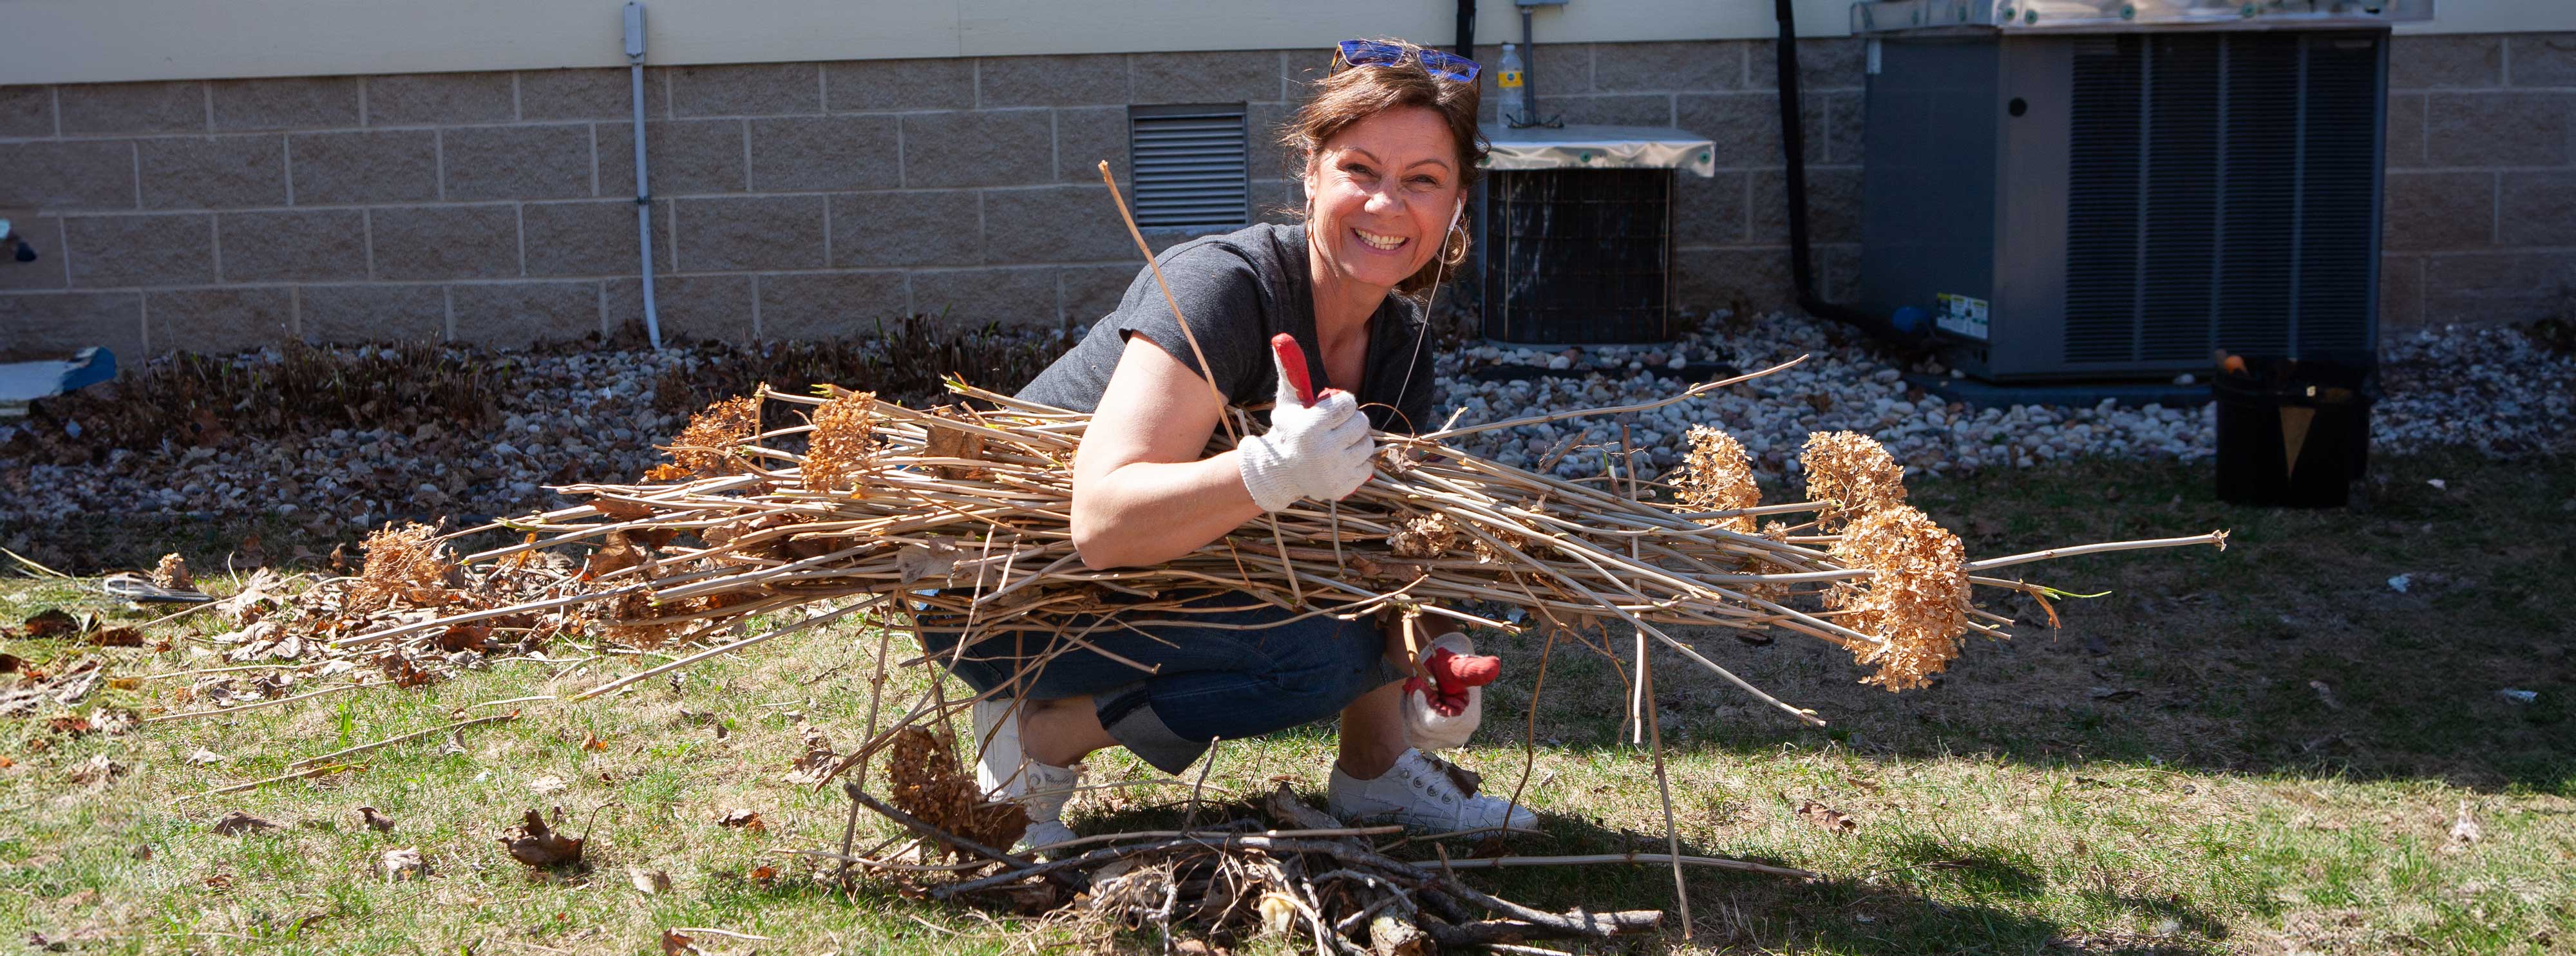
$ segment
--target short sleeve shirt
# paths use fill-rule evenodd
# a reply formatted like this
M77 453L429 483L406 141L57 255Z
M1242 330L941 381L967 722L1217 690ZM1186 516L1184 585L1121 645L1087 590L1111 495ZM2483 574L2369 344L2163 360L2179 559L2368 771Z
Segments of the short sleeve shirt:
M1359 387L1331 381L1324 369L1315 327L1305 228L1301 225L1257 224L1232 233L1190 240L1163 252L1156 260L1206 360L1200 363L1149 270L1140 270L1115 310L1095 323L1087 335L1019 392L1019 398L1076 411L1095 411L1131 335L1141 335L1214 384L1235 404L1261 404L1275 397L1278 379L1268 344L1274 334L1288 332L1303 346L1315 388L1339 387L1354 393L1376 429L1407 434L1435 429L1439 423L1430 419L1434 374L1423 309L1413 300L1391 293L1370 319L1369 340Z

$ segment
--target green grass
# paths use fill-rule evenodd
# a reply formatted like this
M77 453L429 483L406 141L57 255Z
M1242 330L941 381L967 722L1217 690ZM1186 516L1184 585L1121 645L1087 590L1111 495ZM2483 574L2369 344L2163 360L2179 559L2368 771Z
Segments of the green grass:
M2441 456L2381 462L2367 511L2276 512L2219 505L2193 467L2080 463L2048 471L1918 483L1914 498L1986 556L2089 540L2234 530L2231 549L2112 554L2024 568L2034 580L2107 597L2061 603L2066 626L1976 647L1932 688L1895 695L1852 683L1861 673L1835 649L1791 635L1761 648L1706 633L1698 645L1760 686L1828 717L1828 728L1801 728L1671 655L1655 659L1676 813L1686 851L1777 862L1829 875L1814 884L1706 871L1690 874L1693 931L1630 945L1650 950L1863 953L2563 952L2576 945L2576 683L2561 591L2576 560L2576 471L2566 459L2508 464ZM1016 916L914 901L875 881L844 899L790 850L837 847L847 807L837 794L786 785L800 713L847 747L864 731L872 633L853 628L789 638L591 703L527 703L517 721L464 730L462 754L431 738L366 754L347 772L180 803L210 788L278 775L297 758L496 711L476 703L577 690L659 659L508 663L414 691L362 691L233 715L67 739L34 720L1 720L0 922L86 952L437 953L655 952L664 927L715 927L773 940L698 939L719 952L1005 952L1031 931L1040 943L1096 943ZM1606 662L1560 641L1538 709L1528 799L1549 833L1513 844L1529 855L1662 848L1662 819L1648 760L1618 736L1623 696ZM1673 907L1666 870L1617 866L1470 874L1470 881L1537 906ZM1539 638L1487 636L1509 661L1478 744L1460 756L1500 791L1520 780ZM1329 727L1220 746L1207 787L1232 800L1284 778L1314 796L1333 752ZM120 678L223 665L186 638L216 628L195 618L155 630L172 651L7 639L0 649L51 670L93 656ZM590 841L583 871L539 874L507 859L496 840L525 809L554 810ZM1177 823L1186 785L1101 790L1076 803L1074 825L1091 832ZM0 621L56 605L122 615L70 581L0 583ZM75 709L186 710L174 678L98 691ZM387 883L375 868L387 849L418 847L432 869L427 880ZM69 767L104 752L132 771L101 786L68 783ZM208 829L232 809L273 819L282 829L232 838ZM1857 831L1833 833L1797 815L1811 799L1853 816ZM1153 776L1132 756L1095 756L1096 781ZM670 893L638 893L629 868L668 872ZM2484 830L2474 844L2449 837L2463 805ZM735 808L759 812L764 831L717 826ZM390 834L360 824L360 805L397 820ZM2506 686L2540 693L2532 706L2498 698ZM2014 599L1991 605L2032 621L2037 609ZM862 819L862 847L893 831ZM2385 580L2403 572L2418 583L2400 595Z

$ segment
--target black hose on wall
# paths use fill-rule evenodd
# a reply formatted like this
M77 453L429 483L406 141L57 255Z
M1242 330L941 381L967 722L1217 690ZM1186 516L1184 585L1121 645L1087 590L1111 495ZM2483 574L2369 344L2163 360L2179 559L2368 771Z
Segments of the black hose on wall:
M1848 324L1884 340L1906 344L1923 344L1924 335L1900 332L1888 318L1828 301L1816 290L1810 241L1803 129L1801 119L1794 0L1775 0L1775 13L1778 24L1776 64L1785 165L1786 203L1792 261L1791 266L1799 307L1808 314Z

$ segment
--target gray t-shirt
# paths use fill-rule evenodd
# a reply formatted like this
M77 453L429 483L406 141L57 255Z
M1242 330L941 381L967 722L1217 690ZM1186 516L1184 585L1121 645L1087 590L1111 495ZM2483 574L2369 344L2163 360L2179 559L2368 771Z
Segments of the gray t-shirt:
M1220 387L1232 404L1258 404L1274 399L1278 383L1268 341L1279 332L1291 333L1304 349L1315 389L1350 386L1328 380L1317 343L1304 227L1257 224L1232 233L1190 240L1166 251L1156 259L1207 361L1202 369L1149 270L1140 270L1116 309L1093 325L1089 333L1017 394L1024 399L1078 411L1095 411L1131 333L1143 336ZM1431 347L1420 306L1405 297L1390 295L1372 317L1362 381L1354 391L1376 429L1408 434L1435 429L1441 423L1431 418L1433 382Z

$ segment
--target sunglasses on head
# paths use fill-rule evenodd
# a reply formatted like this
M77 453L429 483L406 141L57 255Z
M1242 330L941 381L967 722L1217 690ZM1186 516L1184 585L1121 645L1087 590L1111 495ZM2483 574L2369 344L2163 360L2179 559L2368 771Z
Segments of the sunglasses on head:
M1417 57L1422 66L1435 76L1458 82L1473 82L1481 70L1475 61L1430 48L1413 48L1372 40L1350 39L1338 43L1333 69L1336 73L1344 67L1399 66L1408 59Z

